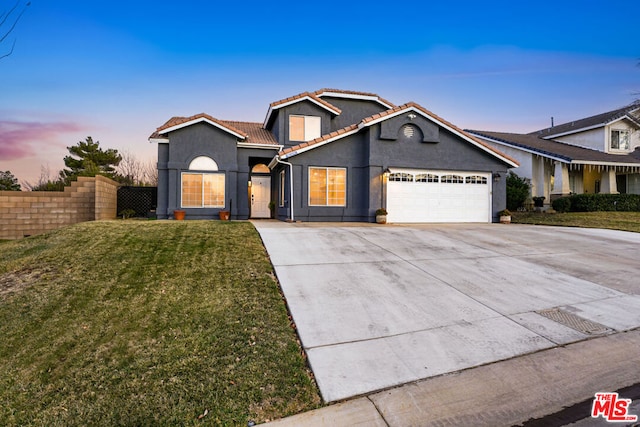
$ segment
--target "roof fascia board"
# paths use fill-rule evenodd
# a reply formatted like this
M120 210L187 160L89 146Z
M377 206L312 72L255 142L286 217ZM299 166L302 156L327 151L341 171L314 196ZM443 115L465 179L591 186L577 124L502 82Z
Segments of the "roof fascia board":
M237 142L237 147L240 148L247 148L266 149L275 150L279 151L283 149L283 145L263 144L256 143L242 142L241 142Z
M394 108L394 106L387 104L380 100L380 98L376 96L366 95L362 95L345 93L328 91L325 91L317 95L319 97L323 97L323 96L339 98L356 99L361 100L374 101L380 104L388 109Z
M482 150L500 159L513 167L518 167L519 165L511 160L500 155L494 151L475 141L467 135L438 120L430 115L411 105L410 107L403 109L391 114L387 115L366 123L360 123L358 126L358 130L366 126L370 126L405 113L409 111L412 111L419 114L424 117L458 136Z
M352 135L358 132L361 129L357 128L352 130L333 137L321 142L303 147L299 149L283 155L278 158L282 159L286 159L305 152L322 146L345 137Z
M625 163L617 162L597 161L575 160L570 163L577 164L597 166L612 166L627 167L640 168L640 163Z
M208 119L204 117L199 118L195 119L173 126L161 131L163 135L164 134L172 132L180 129L186 127L202 122L207 123L222 130L235 136L243 140L247 138L246 137L233 131L226 127Z
M148 139L150 143L169 143L169 139L167 138L150 138Z
M625 119L630 121L635 125L640 128L640 121L634 117L628 114L625 114L625 115L618 118L607 123L607 125L611 125L620 121L625 120Z
M501 145L520 150L528 153L537 155L557 161L565 163L570 163L573 161L571 159L560 157L554 156L547 152L540 151L533 149L524 147L518 144L505 142L506 141L497 140L486 136L482 136L476 133L470 132L477 138Z
M306 96L291 100L278 105L274 107L270 105L266 116L264 121L263 126L266 129L270 120L273 111L302 101L309 101L322 108L336 115L341 114L336 110L332 109L318 101L307 95Z

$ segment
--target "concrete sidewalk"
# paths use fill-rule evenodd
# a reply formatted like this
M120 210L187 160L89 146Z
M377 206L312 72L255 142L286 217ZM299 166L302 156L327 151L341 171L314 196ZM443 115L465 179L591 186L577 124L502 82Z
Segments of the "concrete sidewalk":
M532 378L508 370L528 369L518 363L535 363L544 353L567 359L567 368L576 364L564 350L587 344L581 357L602 350L622 332L640 327L639 234L614 231L485 224L454 224L391 226L360 224L289 224L277 222L255 222L275 269L324 401L334 402L358 396L369 396L318 411L321 420L329 414L368 414L371 408L390 425L422 425L417 419L394 419L402 414L404 406L392 403L394 395L415 403L408 413L415 415L421 406L432 408L434 395L453 396L453 405L471 401L475 412L482 403L477 397L492 396L486 403L500 408L492 391L506 398L526 398L514 394L535 384L536 369L529 369ZM453 384L458 376L462 382L445 394L442 390L424 395L416 387L443 381ZM508 369L499 381L488 379L499 365ZM585 400L598 391L615 390L578 387ZM552 373L543 373L541 389L558 380ZM416 381L420 382L386 392L374 392ZM464 411L450 412L451 407L442 412L453 419ZM621 377L627 386L638 372ZM537 416L534 407L527 417ZM637 341L631 357L637 356ZM489 384L488 394L480 385ZM398 390L410 390L408 396Z
M276 427L301 426L315 427L326 426L481 426L494 427L519 425L528 420L555 413L566 407L593 398L596 391L614 391L640 382L640 331L636 330L588 340L454 373L419 381L272 422L267 425Z

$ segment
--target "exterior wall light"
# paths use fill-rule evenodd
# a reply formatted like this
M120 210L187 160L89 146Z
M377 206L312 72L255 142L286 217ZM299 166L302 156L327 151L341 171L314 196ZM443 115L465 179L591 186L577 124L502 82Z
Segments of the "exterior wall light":
M501 177L500 173L496 172L492 174L492 177L494 182L498 182L499 181Z

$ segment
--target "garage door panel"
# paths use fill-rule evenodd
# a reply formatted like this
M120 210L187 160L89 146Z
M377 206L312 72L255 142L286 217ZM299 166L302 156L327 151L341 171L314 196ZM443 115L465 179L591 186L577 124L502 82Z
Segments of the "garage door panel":
M389 222L490 222L490 195L489 174L484 174L464 172L422 171L406 171L412 175L429 174L441 177L447 175L450 180L452 175L465 177L465 182L461 183L391 181L387 182L387 206ZM470 176L484 177L484 183L478 183L476 178L466 179Z

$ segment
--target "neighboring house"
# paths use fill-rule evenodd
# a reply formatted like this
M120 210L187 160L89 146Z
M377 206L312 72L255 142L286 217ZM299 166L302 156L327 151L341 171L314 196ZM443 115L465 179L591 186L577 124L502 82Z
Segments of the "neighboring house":
M158 143L158 218L170 218L176 209L185 209L187 218L213 218L221 210L230 210L232 219L263 218L273 217L291 221L374 221L377 208L387 208L389 222L491 222L506 204L505 176L508 169L519 165L512 158L414 103L397 106L375 94L331 89L323 89L312 93L307 92L272 103L269 107L263 124L220 120L203 113L189 117L174 117L158 128L149 140Z
M532 195L545 197L547 203L556 198L573 193L629 193L640 194L640 107L637 103L616 110L552 127L527 134L520 134L473 130L467 131L517 160L521 165L513 171L518 175L530 179L532 184Z

